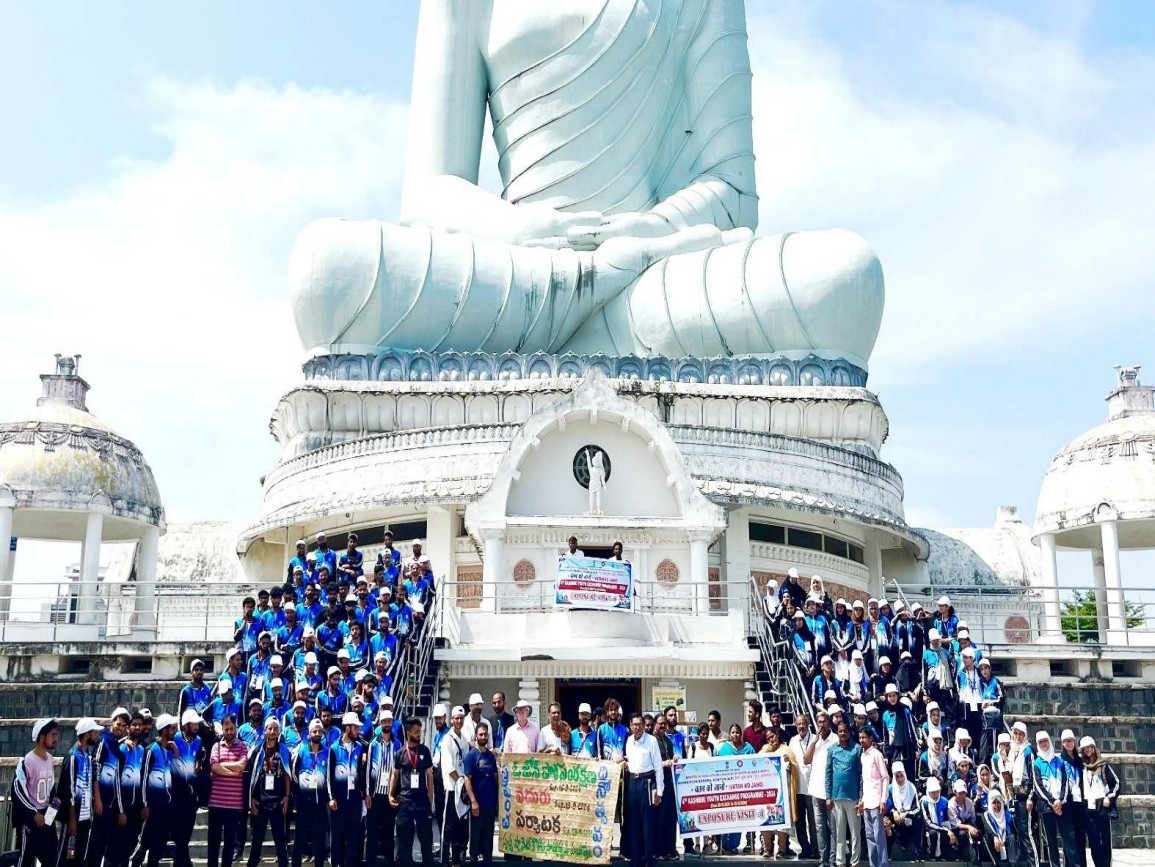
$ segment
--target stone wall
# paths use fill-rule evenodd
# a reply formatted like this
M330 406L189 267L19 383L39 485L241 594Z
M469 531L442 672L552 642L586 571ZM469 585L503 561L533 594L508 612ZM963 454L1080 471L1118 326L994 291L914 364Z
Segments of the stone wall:
M89 716L104 720L112 710L119 706L134 710L143 706L150 708L155 716L162 712L175 712L182 683L173 681L144 682L0 683L0 720L29 720L52 716L67 719ZM0 751L0 755L14 755L6 751Z

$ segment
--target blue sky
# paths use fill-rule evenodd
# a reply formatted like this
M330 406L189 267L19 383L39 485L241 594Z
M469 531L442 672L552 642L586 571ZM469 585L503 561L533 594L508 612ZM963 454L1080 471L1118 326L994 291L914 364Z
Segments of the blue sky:
M753 62L762 231L839 226L856 229L876 245L887 273L888 307L870 378L891 419L891 438L883 453L904 475L911 523L944 526L989 525L998 504L1018 504L1029 521L1042 474L1060 445L1102 419L1115 364L1147 363L1155 381L1151 328L1155 299L1155 5L1128 3L752 2L748 3ZM46 4L6 2L0 32L0 80L6 81L0 149L0 288L7 338L0 346L0 417L13 418L33 404L53 352L83 352L93 410L139 444L153 465L172 519L256 518L260 478L276 458L266 423L278 397L299 377L299 350L285 300L284 267L294 234L310 218L326 215L396 217L417 4L265 2Z

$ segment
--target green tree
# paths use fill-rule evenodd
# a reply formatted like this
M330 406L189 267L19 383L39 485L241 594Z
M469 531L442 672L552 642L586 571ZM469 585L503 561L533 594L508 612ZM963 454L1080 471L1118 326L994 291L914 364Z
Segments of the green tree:
M1061 628L1067 640L1074 643L1100 643L1097 603L1094 590L1074 590L1069 598L1062 603L1061 614ZM1145 626L1146 620L1143 606L1133 602L1125 602L1125 611L1128 628L1139 628Z

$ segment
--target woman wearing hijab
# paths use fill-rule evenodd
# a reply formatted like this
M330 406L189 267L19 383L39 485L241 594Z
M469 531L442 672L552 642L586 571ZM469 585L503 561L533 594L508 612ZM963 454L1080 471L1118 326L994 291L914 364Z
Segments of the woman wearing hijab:
M870 675L864 663L862 651L855 649L852 653L851 661L843 681L844 694L854 703L865 703L870 697Z
M986 848L996 865L1009 865L1021 863L1017 842L1017 831L1014 818L1010 811L1006 809L1005 798L999 789L991 789L988 808L981 818L981 828Z
M796 662L802 671L806 680L812 679L818 673L818 661L817 648L814 634L807 623L805 615L801 610L793 613L793 627L790 631L789 639L792 646Z
M889 787L884 825L888 839L888 851L893 858L895 845L901 848L906 856L900 860L912 861L918 858L923 826L917 790L907 776L904 762L895 760L891 765L892 779Z
M1076 843L1071 811L1065 808L1072 802L1072 782L1068 772L1068 764L1055 751L1049 735L1046 731L1039 731L1036 735L1036 752L1031 765L1032 788L1035 808L1040 815L1052 867L1058 867L1060 840L1064 854L1064 863L1068 865L1080 865L1082 861Z
M1093 738L1086 736L1081 739L1079 746L1082 759L1082 778L1086 809L1086 830L1094 867L1110 867L1112 858L1111 820L1117 817L1116 801L1120 790L1120 780L1113 769L1102 757Z
M941 785L946 783L949 777L949 760L944 746L942 732L937 729L930 729L927 740L927 748L919 758L918 776L919 780L925 783L934 777Z
M835 675L841 680L845 682L850 663L850 653L853 642L853 625L848 612L848 605L845 599L839 598L834 604L834 616L830 623L830 631L831 641L835 663Z

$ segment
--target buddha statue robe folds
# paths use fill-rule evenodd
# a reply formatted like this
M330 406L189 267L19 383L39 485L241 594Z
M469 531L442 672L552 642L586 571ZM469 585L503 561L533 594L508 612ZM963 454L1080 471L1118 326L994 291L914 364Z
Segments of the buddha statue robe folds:
M881 266L869 246L854 233L839 230L756 236L757 210L751 119L751 78L742 0L421 0L401 223L321 219L305 227L289 263L292 305L303 345L310 354L399 350L634 354L667 356L774 355L841 358L865 369L880 324L884 293ZM500 197L476 185L488 105L504 188Z

